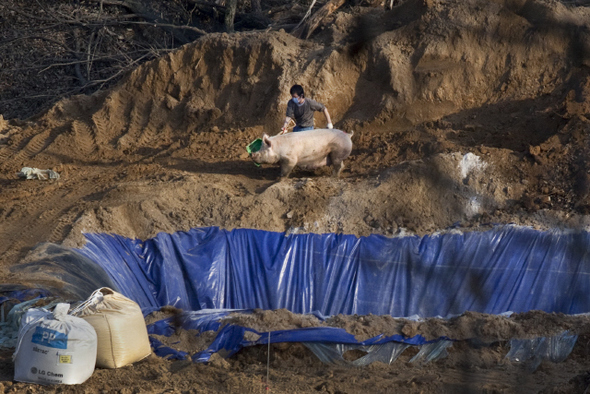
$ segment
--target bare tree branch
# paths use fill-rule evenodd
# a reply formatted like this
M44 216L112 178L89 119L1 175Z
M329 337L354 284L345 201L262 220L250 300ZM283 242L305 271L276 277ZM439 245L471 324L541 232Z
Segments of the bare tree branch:
M80 61L80 48L81 50L80 38L79 33L77 29L74 30L74 35L76 50L76 56ZM80 63L78 63L74 65L76 76L77 76L79 80L81 85L85 85L87 82L86 78L82 75L81 70Z
M305 39L308 39L313 32L314 32L323 20L323 19L331 14L339 8L345 3L345 0L330 0L322 7L310 18L302 25L295 29L292 34L299 38L305 36Z
M112 0L97 0L100 2L101 8L103 4L106 5L112 5L125 7L125 5L124 1Z
M42 73L56 67L73 66L77 64L83 64L88 62L85 58L84 60L64 61L47 65L38 66L25 68L26 69L12 69L12 71L27 70L31 70L42 69L37 73ZM150 48L145 50L140 51L136 51L129 53L123 53L116 55L103 56L99 57L93 57L93 62L109 60L114 61L131 61L133 58L128 55L134 55L140 53L144 54L147 52L153 53L154 49ZM156 49L157 52L169 52L174 49Z
M92 60L93 54L91 50L92 45L93 41L95 38L96 31L94 28L92 32L90 35L88 42L86 54L86 74L89 79L90 79L92 64ZM95 44L95 49L96 47L96 42Z
M133 25L141 25L159 27L173 29L188 30L192 31L201 35L209 34L201 29L192 26L180 25L152 22L128 21L119 21L117 22L111 22L106 25L126 24Z
M27 13L19 9L8 6L5 6L6 8L7 9L14 12L31 19L49 22L55 22L57 18L56 17L50 18L42 17L38 15L35 15Z
M185 26L181 27L170 23L157 15L157 13L153 10L147 4L137 0L123 0L120 2L115 2L120 6L125 7L147 21L142 23L152 23L155 27L159 27L167 31L174 36L176 40L184 44L190 42L191 40L183 34L180 30L184 29L194 31L200 35L207 34L200 29L190 26ZM96 3L101 1L105 4L104 0L89 0ZM135 22L135 24L140 24L140 22Z
M206 6L214 8L218 8L224 10L227 8L223 5L218 4L214 3L196 0L188 0L189 2L198 6Z
M234 30L234 21L237 5L237 0L227 0L227 7L225 15L225 23L226 31L229 32L233 32Z
M132 61L124 67L122 68L116 73L107 78L100 80L95 80L88 83L83 87L85 88L101 84L101 88L107 83L112 80L116 78L120 75L130 70L136 66L140 61L149 56L153 52L150 52Z
M302 19L297 25L295 29L296 30L300 27L305 20L310 16L313 8L316 2L316 0L313 0L308 10Z
M75 53L75 50L72 49L64 43L47 37L34 35L32 36L26 36L18 37L0 42L0 46L11 43L17 41L31 39L35 39L47 41L57 45L60 46L66 50L71 53Z
M252 8L253 12L256 13L261 13L262 11L261 4L261 0L251 0Z

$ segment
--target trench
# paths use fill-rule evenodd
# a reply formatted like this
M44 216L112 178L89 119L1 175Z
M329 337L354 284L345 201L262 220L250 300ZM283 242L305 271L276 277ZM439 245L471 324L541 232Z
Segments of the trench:
M215 352L227 358L244 347L279 342L301 342L324 362L347 364L342 355L350 351L360 351L363 356L351 362L358 367L377 361L392 363L408 346L419 346L418 361L424 363L444 356L453 339L442 336L433 340L418 334L411 336L381 334L362 341L342 328L326 326L264 331L222 322L230 313L252 314L256 310L286 309L296 314L312 314L322 321L333 315L384 315L415 320L433 317L451 318L467 311L496 315L538 310L550 313L583 314L590 311L590 232L562 230L543 231L509 225L478 232L452 231L424 236L387 237L376 235L364 237L342 234L289 234L247 229L196 228L186 232L162 233L148 240L131 239L114 234L85 234L87 241L84 247L75 250L49 244L38 254L41 258L15 269L22 273L42 272L57 278L64 284L59 290L82 300L98 287L111 287L138 303L146 315L168 305L183 310L180 324L183 328L217 332L209 348L192 355L193 362L207 362ZM517 360L548 358L553 361L565 359L575 344L578 335L565 331L553 337L511 341L511 357ZM178 318L164 318L148 326L148 334L170 336L178 326ZM188 353L165 346L152 336L151 344L157 355L169 358L186 359Z

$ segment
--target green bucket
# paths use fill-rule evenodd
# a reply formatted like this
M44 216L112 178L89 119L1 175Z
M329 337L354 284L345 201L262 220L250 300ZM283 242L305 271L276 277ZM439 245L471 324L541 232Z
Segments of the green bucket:
M246 148L247 152L250 154L254 152L259 151L262 145L262 139L258 138L249 144Z
M263 142L262 139L258 138L250 143L246 148L247 152L251 155L254 151L255 152L259 151L261 147ZM254 162L255 165L259 167L260 167L260 164Z

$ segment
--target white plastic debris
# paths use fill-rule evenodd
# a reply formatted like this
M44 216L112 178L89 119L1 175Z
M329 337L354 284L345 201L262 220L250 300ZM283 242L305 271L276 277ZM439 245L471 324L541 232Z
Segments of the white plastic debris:
M468 175L473 172L481 172L487 167L487 163L483 162L480 157L474 154L469 152L470 153L465 154L459 164L459 168L461 173L461 178L463 179L467 178Z
M60 177L59 173L49 169L42 170L37 168L27 167L23 167L17 174L19 177L29 179L47 180L48 179L59 179Z

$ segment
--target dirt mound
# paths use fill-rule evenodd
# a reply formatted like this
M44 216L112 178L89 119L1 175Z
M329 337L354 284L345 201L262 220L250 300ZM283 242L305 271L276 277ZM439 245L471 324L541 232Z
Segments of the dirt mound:
M210 331L200 333L196 330L177 330L175 333L168 337L160 335L151 335L165 346L188 353L189 357L208 348L216 337L216 332Z
M510 101L533 99L552 93L564 93L564 84L578 84L578 78L570 74L574 66L585 64L590 52L585 50L587 20L578 8L575 13L559 3L532 2L520 7L493 2L455 2L443 4L413 0L389 11L369 9L352 9L334 16L334 22L312 41L301 41L284 32L225 34L213 34L136 69L114 89L89 96L77 96L59 103L30 126L9 138L16 150L3 152L4 161L13 162L13 155L23 159L59 156L59 162L133 161L176 144L176 148L188 147L197 158L204 151L200 134L213 130L206 138L208 145L224 143L227 159L234 150L217 130L226 130L234 138L237 131L245 129L256 135L262 132L276 133L285 109L289 88L295 81L305 86L309 96L326 104L331 111L338 127L361 129L360 142L378 133L376 128L394 130L468 109Z
M313 327L317 327L322 324L317 317L310 315L295 314L285 309L273 310L265 310L255 309L252 314L234 313L223 319L221 324L231 324L238 325L254 329L260 332L264 332L282 330L302 328Z
M293 330L314 327L332 327L341 328L354 335L359 342L382 335L388 336L399 335L409 338L420 335L429 341L444 337L459 341L468 340L477 340L483 343L507 341L514 339L527 339L556 336L566 331L578 335L590 335L590 315L569 315L532 311L524 313L514 313L509 316L467 312L449 319L433 318L414 320L403 318L395 318L389 315L347 315L339 314L322 321L312 314L295 314L285 309L271 310L256 309L251 313L232 313L221 320L222 326L229 324L250 328L262 333L281 330ZM193 346L196 342L189 342L185 330L178 329L173 338L157 337L167 344L181 343L182 350L195 352L203 350L204 341L198 341L198 349ZM169 311L166 306L159 312L154 312L146 318L147 324L172 316L179 316L180 310ZM215 335L208 335L206 340L212 341ZM190 330L192 335L199 334L194 330ZM254 341L259 338L248 339Z
M390 9L349 4L330 16L310 40L298 40L285 31L211 34L134 69L115 86L88 96L73 96L26 121L0 119L0 266L7 268L22 260L36 243L48 241L74 247L84 244L82 232L112 232L139 239L199 226L239 227L292 232L337 232L394 236L489 228L490 223L516 223L544 229L558 227L585 229L590 223L590 181L588 161L590 142L589 9L548 1L437 1L407 0ZM420 369L408 363L413 350L408 350L394 366L377 365L358 371L322 365L303 345L273 345L271 349L271 390L278 392L356 392L370 387L386 393L394 386L407 391L514 390L583 390L588 386L585 338L564 364L544 364L533 374L503 360L508 348L502 343L474 349L463 343L451 349L448 360ZM284 115L290 85L304 84L307 95L327 105L338 128L355 131L354 149L341 179L331 179L323 169L313 173L296 170L290 180L276 184L277 167L256 168L245 154L245 146L264 132L275 135ZM133 367L114 371L98 370L83 388L90 390L163 390L256 391L265 389L267 348L255 347L243 351L225 363L218 360L208 366L151 358ZM326 324L344 328L362 340L380 333L502 341L515 336L548 335L567 329L586 334L588 322L581 318L532 312L508 318L467 313L449 321L434 319L417 322L382 316L334 316ZM228 320L259 329L316 326L320 322L283 312L258 311L248 318L233 316ZM15 175L24 166L55 169L62 175L59 181L23 181ZM205 346L189 333L180 331L165 343L192 354ZM2 355L2 388L42 392L47 389L9 382L12 371L8 355ZM27 283L27 273L3 270L0 275L4 282ZM319 115L315 124L322 127L324 119Z
M448 319L432 318L416 321L384 315L335 315L322 322L312 315L294 314L284 309L271 311L256 310L251 314L234 313L222 320L222 324L234 324L254 329L261 332L324 326L342 328L355 336L357 340L362 341L381 335L389 336L398 335L409 337L420 335L430 341L443 337L455 340L467 340L474 339L489 343L514 339L526 339L559 335L565 331L581 335L590 334L590 316L578 315L550 314L539 310L507 316L467 312L459 316Z
M516 223L542 228L587 226L586 212L589 208L587 165L589 123L587 119L589 86L586 44L589 10L553 2L437 2L410 0L390 10L366 7L343 8L309 41L299 40L284 31L210 35L135 69L114 88L88 96L73 96L28 122L13 120L0 122L0 207L1 263L13 264L38 241L65 242L67 246L84 244L82 232L114 232L138 238L200 226L245 227L281 231L345 232L359 235L380 234L432 233L453 226L485 228L486 223ZM342 180L332 180L323 169L312 173L296 171L292 180L275 185L278 170L273 167L254 168L243 148L263 132L275 134L283 117L290 87L295 81L304 85L308 95L327 105L338 127L355 130L354 147ZM55 169L63 176L58 182L21 182L14 175L23 166Z

